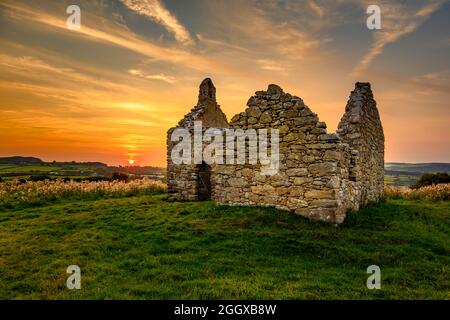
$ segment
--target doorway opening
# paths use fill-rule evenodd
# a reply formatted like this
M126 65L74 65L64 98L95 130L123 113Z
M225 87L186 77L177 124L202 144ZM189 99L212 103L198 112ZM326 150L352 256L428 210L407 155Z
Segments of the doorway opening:
M211 198L211 166L205 163L206 162L201 162L203 163L199 165L198 176L198 183L197 181L198 189L198 199L199 201L203 201L210 200Z

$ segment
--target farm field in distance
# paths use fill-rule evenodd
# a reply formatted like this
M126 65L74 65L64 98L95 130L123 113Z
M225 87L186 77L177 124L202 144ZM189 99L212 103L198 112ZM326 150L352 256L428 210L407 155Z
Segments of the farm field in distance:
M78 167L74 168L70 167L69 168L65 167L50 165L0 165L0 177L5 180L12 179L28 179L32 176L40 176L45 175L50 177L73 178L78 178L89 177L93 176L95 172L95 168L85 167Z
M23 179L27 180L33 177L56 179L58 178L83 179L95 177L109 177L114 173L125 173L129 175L144 176L155 179L163 179L165 174L165 168L131 166L117 167L111 166L98 162L44 162L38 158L28 157L8 157L6 158L0 158L0 178L4 180L19 179Z
M428 173L432 173L443 172L450 173L450 163L421 163L417 164L403 163L385 163L385 185L400 186L410 186L416 182L423 174Z
M449 299L450 231L450 201L431 202L399 199L370 205L348 216L345 222L339 226L311 222L294 214L270 208L219 207L211 202L169 202L165 193L110 199L84 200L64 199L37 205L20 204L0 210L0 299L334 299ZM66 286L66 268L73 264L81 266L82 290L68 290ZM380 265L382 274L382 290L368 290L366 286L367 275L366 270L371 264Z
M400 186L402 186L407 187L412 185L419 179L422 174L423 173L412 173L397 171L393 171L385 170L385 174L384 179L385 185Z

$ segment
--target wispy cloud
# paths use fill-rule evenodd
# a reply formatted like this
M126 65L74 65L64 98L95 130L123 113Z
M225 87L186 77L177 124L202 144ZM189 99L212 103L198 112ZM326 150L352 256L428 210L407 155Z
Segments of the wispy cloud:
M314 11L321 19L324 15L324 9L317 4L314 0L310 0L309 2L308 0L308 4L312 11Z
M285 71L285 67L284 67L278 62L273 60L267 59L260 59L256 62L260 65L261 69L269 71L273 71L278 72L276 71L282 72L280 71Z
M419 76L413 77L410 81L417 86L417 90L421 90L422 93L434 94L439 93L443 94L448 95L450 94L450 69L443 70L429 73Z
M111 27L108 31L104 31L104 26L89 25L85 22L80 31L71 31L70 35L75 37L79 36L83 36L90 40L108 43L136 52L142 55L153 59L181 65L188 68L201 71L210 70L214 70L224 72L240 72L237 68L217 60L210 59L201 54L189 51L183 48L162 46L149 40L138 36L123 26L115 24L110 26ZM14 13L11 17L17 20L22 20L35 22L50 26L61 31L67 32L66 24L63 16L56 16L46 12L20 3L4 2L0 2L0 6L5 6L7 13ZM89 21L85 17L85 21Z
M297 1L283 1L283 6L277 1L251 1L229 0L227 1L209 1L207 7L213 16L214 34L214 39L219 38L221 43L227 43L227 47L245 48L254 61L256 57L260 59L284 60L293 63L306 58L316 58L322 53L319 48L330 40L327 36L318 37L315 31L304 27L308 23L298 24L299 18L295 16L298 10L304 9L305 2L296 6L290 4ZM210 34L202 34L202 39L206 38ZM290 9L287 15L286 11L288 4Z
M202 34L197 34L196 36L200 42L207 45L211 47L225 48L236 51L240 51L248 53L250 51L242 46L234 45L228 42L219 40L217 39L212 39L207 37Z
M414 31L423 23L427 20L430 15L438 9L443 2L442 0L437 0L431 2L416 10L409 9L410 7L396 3L384 2L380 4L381 12L382 29L374 32L374 39L372 44L368 51L359 63L354 69L352 73L355 77L359 75L380 55L381 55L387 45L394 43L401 38L401 37Z
M168 9L162 4L160 0L121 0L127 7L139 14L147 17L160 24L168 31L173 34L176 40L184 44L189 44L193 43L191 36L188 31Z
M175 79L174 77L163 74L147 74L141 70L137 69L132 69L128 70L128 72L129 74L140 77L145 79L162 81L167 83L171 84L175 83Z
M319 38L305 30L301 30L284 21L278 21L262 8L256 7L253 2L245 3L230 0L230 2L215 2L208 3L210 11L218 25L227 25L226 29L216 30L214 40L204 34L199 37L200 43L205 46L199 50L177 46L165 46L158 42L139 36L120 23L109 21L107 25L98 25L94 16L89 18L85 17L81 30L69 33L70 36L89 39L87 40L109 43L130 50L157 61L162 61L177 65L185 69L195 70L203 73L213 71L217 74L238 76L248 78L249 74L236 62L245 60L254 61L258 59L283 60L285 67L306 58L317 59L322 53L317 49L330 40L327 36ZM25 4L10 2L0 2L0 6L4 6L7 13L13 13L12 19L40 23L54 28L62 32L67 32L64 16L57 16L45 11L37 9ZM248 17L252 17L250 25ZM141 3L146 3L151 0L147 0Z
M53 65L32 56L16 56L0 54L0 69L3 75L12 75L21 79L21 83L32 84L37 84L50 90L57 90L64 87L66 95L68 94L67 89L73 89L74 96L77 96L77 91L82 85L86 88L91 88L91 92L98 92L103 91L107 93L121 91L125 92L133 90L132 86L118 83L104 79L98 79L76 71L70 68ZM83 90L85 96L90 91Z
M53 117L60 115L73 118L96 117L108 116L112 113L117 113L120 108L127 106L133 106L132 111L144 111L136 107L141 100L145 102L139 105L145 105L145 112L151 110L154 115L163 116L165 112L159 112L157 107L151 106L145 92L145 88L139 87L132 80L132 76L125 77L121 71L116 74L108 73L102 76L112 76L109 80L99 75L91 76L69 68L55 65L31 56L15 56L0 54L0 91L7 92L14 92L21 96L21 105L14 110L22 110L28 107L22 104L26 100L30 101L31 105L41 103L46 106L45 110L52 110ZM3 100L0 104L0 110L8 103ZM114 103L110 101L119 101L122 103ZM128 113L131 108L126 108ZM122 101L128 101L126 105Z

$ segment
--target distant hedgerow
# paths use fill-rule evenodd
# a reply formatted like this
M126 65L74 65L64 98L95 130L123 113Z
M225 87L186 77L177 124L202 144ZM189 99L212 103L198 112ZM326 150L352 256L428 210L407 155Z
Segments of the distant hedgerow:
M114 172L111 179L114 180L122 181L127 182L129 180L129 176L127 174L118 172Z
M39 181L52 180L52 178L48 175L34 175L30 177L29 177L28 181L35 182Z
M413 189L418 189L422 187L427 186L441 184L445 184L450 183L450 177L448 173L427 173L423 175L416 181L417 182L410 187Z

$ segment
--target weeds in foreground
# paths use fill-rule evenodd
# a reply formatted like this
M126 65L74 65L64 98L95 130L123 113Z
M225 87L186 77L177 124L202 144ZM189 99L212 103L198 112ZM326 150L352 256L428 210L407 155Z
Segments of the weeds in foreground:
M435 185L427 186L417 189L411 189L407 187L389 186L385 186L385 197L392 199L399 199L422 200L429 200L433 201L440 200L450 200L450 184L439 184Z
M166 185L162 182L146 178L138 180L133 180L129 182L119 181L76 182L74 181L65 182L61 180L53 181L49 180L33 182L21 183L17 181L8 181L0 184L0 205L21 204L30 204L56 200L64 198L75 198L79 199L90 198L115 198L158 193L166 191Z

